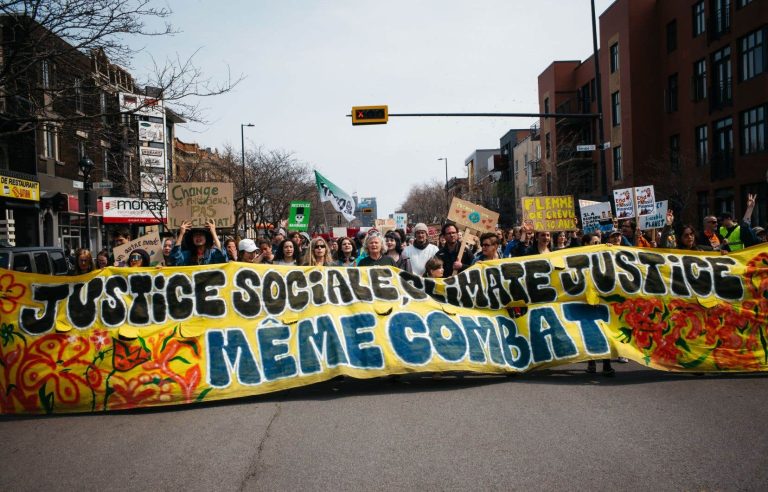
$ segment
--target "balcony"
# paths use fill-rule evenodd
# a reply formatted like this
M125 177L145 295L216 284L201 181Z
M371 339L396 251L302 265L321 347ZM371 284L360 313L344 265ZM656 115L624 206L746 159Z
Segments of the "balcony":
M22 172L5 169L0 169L0 176L17 179L25 180L29 181L38 182L38 177L35 175Z
M535 177L539 177L542 176L543 172L540 159L532 159L534 160L529 160L526 164L531 175Z
M530 126L530 137L531 141L540 141L541 137L540 128L540 124L541 123L537 122Z
M589 122L589 118L570 116L565 116L569 114L585 114L589 113L589 108L585 106L580 98L571 98L558 105L556 109L556 113L563 115L558 117L556 121L556 126L579 126Z

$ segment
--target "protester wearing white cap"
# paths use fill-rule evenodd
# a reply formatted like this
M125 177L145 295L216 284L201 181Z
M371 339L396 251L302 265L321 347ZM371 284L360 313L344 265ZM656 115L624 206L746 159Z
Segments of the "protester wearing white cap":
M428 260L437 254L439 250L437 246L428 242L428 227L423 223L419 223L413 228L414 242L403 250L401 255L401 259L406 258L410 261L411 269L412 273L419 276L423 276L426 264Z
M255 262L257 256L256 251L259 249L256 244L252 239L244 239L239 242L238 247L238 261L249 263L256 263Z

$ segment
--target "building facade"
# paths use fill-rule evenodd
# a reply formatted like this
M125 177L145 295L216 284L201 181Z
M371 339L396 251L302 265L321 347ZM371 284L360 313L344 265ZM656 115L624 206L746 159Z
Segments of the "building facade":
M768 167L766 114L768 110L768 58L765 39L768 34L768 2L756 0L693 0L687 1L617 0L600 17L600 65L605 149L605 168L601 165L596 120L585 118L551 118L542 120L542 158L546 172L553 172L556 191L588 199L606 199L612 189L654 184L658 199L668 199L681 220L700 225L705 215L727 211L742 216L748 194L757 193L758 203L753 220L765 224ZM583 61L556 61L539 76L540 112L597 113L594 58ZM595 151L576 148L595 144ZM603 171L607 189L601 189Z

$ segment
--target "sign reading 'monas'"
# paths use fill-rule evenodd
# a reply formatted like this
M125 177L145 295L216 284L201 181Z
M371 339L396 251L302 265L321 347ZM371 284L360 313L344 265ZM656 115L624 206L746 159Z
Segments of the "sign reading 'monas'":
M167 207L164 201L157 199L145 199L121 197L103 197L103 219L104 223L124 223L147 224L156 224L161 222L165 223L167 215Z

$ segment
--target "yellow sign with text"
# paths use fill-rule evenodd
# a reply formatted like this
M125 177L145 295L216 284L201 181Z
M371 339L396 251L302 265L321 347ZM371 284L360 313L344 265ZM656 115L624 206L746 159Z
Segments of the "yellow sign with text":
M5 414L89 412L227 399L273 392L328 380L340 374L362 379L414 372L466 371L480 373L514 373L607 357L623 356L659 370L707 372L768 371L768 244L725 256L693 252L593 246L513 260L498 260L477 265L447 280L422 278L391 267L335 268L230 264L171 268L108 268L82 276L66 278L6 271L0 274L0 411Z
M569 195L563 196L547 196L521 197L522 203L523 219L525 223L532 224L534 230L539 231L569 231L578 229L573 196Z
M39 186L38 182L0 175L0 189L3 197L23 200L38 201L40 200Z

